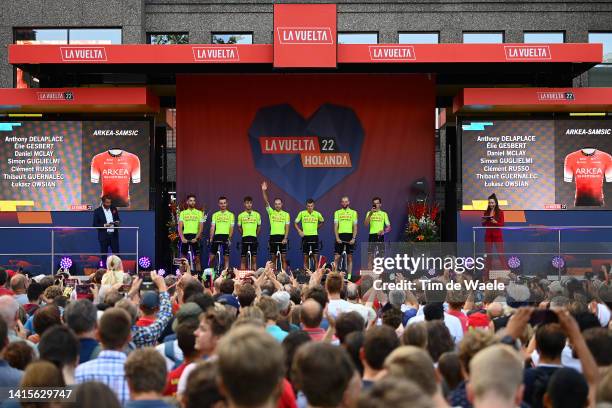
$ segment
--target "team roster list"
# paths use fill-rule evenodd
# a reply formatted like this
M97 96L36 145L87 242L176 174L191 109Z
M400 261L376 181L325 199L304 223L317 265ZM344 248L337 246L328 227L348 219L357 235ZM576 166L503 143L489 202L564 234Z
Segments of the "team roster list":
M65 175L57 151L62 149L65 142L64 136L57 135L55 136L5 136L3 149L13 152L12 157L7 158L8 171L2 172L2 179L10 182L10 187L19 189L42 188L54 188L61 187L65 179Z
M463 131L463 157L464 203L471 204L471 200L483 200L494 191L499 199L507 202L506 209L539 209L555 201L554 164L554 138L552 122L540 121L496 121L479 132Z

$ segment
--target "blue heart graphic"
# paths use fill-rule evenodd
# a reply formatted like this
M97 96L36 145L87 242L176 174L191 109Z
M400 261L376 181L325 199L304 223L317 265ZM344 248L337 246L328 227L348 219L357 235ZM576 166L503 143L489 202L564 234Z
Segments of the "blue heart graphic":
M256 169L288 194L303 203L309 198L318 199L358 168L365 132L356 114L351 108L329 104L323 104L309 119L305 119L288 104L283 104L262 108L258 110L249 130L249 139ZM337 152L350 153L352 168L304 168L299 154L261 154L260 137L294 137L296 136L318 136L319 138L334 139L334 147Z

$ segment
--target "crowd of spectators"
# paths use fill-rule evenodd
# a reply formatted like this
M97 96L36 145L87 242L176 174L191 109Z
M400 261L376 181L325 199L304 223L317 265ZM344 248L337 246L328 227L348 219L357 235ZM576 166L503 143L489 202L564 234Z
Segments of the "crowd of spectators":
M494 408L515 407L577 408L591 406L612 406L612 325L610 321L610 282L565 277L555 281L537 279L506 281L504 290L466 290L467 273L457 278L463 289L447 291L448 273L427 280L442 285L417 285L414 291L394 290L384 292L376 289L375 276L363 275L355 283L327 268L301 273L274 272L271 263L251 273L227 269L221 276L198 279L184 262L181 275L162 276L153 270L133 276L123 272L120 258L110 256L106 267L83 280L75 280L64 271L54 275L33 277L0 269L0 387L74 387L73 401L20 402L23 407L110 407L146 408L299 407L393 408L434 407ZM14 401L6 401L3 406L20 406ZM398 273L392 278L399 282L405 279Z

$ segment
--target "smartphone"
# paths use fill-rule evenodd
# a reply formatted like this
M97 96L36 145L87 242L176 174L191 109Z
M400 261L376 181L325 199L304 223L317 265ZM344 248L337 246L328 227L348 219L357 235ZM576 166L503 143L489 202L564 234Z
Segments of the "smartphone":
M143 281L140 287L140 291L151 291L156 289L156 285L149 279L149 281Z
M532 314L529 323L533 326L546 324L551 323L558 323L558 317L556 313L549 309L536 309Z
M185 260L184 258L174 258L173 261L173 265L176 266L181 266L182 264Z
M80 295L86 294L90 294L92 285L88 283L86 284L78 284L76 287L76 291L77 295L82 294Z
M70 279L65 279L65 281L64 282L66 287L70 287L74 288L75 287L79 284L79 280L74 278L68 278Z
M151 272L149 271L139 271L138 274L139 278L143 280L143 282L151 282Z
M119 289L119 293L128 293L130 289L131 285L127 285L123 284Z

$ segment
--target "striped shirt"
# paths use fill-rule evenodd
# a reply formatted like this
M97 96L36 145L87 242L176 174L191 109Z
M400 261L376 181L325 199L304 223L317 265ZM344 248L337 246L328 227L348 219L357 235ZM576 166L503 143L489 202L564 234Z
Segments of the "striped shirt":
M104 383L115 392L122 406L129 400L129 392L124 371L124 364L127 358L126 354L120 351L106 350L102 350L97 358L79 365L76 369L75 374L75 382L79 384L90 381L95 381Z

